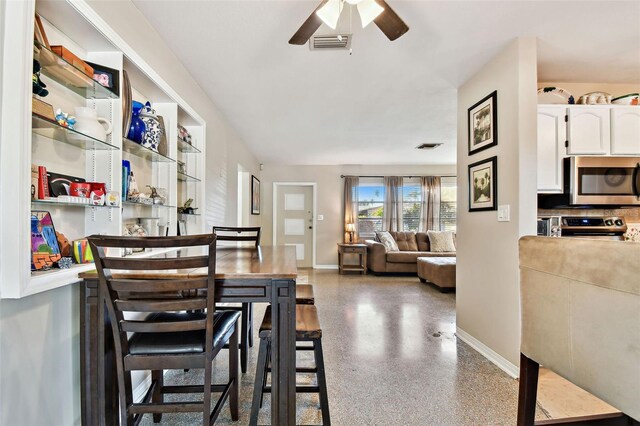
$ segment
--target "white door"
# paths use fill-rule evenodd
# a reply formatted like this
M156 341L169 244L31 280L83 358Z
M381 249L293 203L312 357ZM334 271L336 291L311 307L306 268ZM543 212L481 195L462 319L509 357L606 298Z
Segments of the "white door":
M312 268L313 242L313 187L302 185L278 185L277 189L276 212L276 241L278 245L291 245L296 248L298 267Z
M566 151L565 145L566 135L565 119L566 109L564 106L546 106L542 107L538 107L537 124L537 172L538 170L537 182L538 192L553 193L557 193L562 192L563 188L562 162Z
M628 107L624 107L612 106L611 115L611 155L640 155L640 108L636 106Z
M607 155L610 151L610 110L609 106L592 105L577 105L568 107L568 123L567 127L568 145L567 155Z

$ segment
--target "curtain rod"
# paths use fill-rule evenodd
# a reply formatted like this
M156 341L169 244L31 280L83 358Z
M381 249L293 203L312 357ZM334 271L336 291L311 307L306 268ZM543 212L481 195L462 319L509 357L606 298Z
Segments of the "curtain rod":
M362 178L383 178L386 176L366 175L340 175L341 179L348 176L352 176ZM409 178L418 178L423 176L424 175L417 176L413 176L403 175L405 176L400 176L398 177ZM455 175L437 175L435 176L442 177L458 177Z

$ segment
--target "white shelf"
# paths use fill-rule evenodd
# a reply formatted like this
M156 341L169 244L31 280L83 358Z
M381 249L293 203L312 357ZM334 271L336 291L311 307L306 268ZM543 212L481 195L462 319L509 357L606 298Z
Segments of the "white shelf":
M171 236L176 233L178 217L176 205L185 201L177 197L188 196L195 199L198 205L206 205L204 176L206 153L206 122L162 77L159 70L151 68L143 57L148 52L136 52L99 16L86 0L23 0L6 9L1 19L5 32L2 64L11 64L0 77L3 89L1 102L13 107L1 109L1 140L20 140L20 144L4 145L0 150L0 191L4 198L14 201L1 207L4 219L0 229L0 298L18 298L78 282L77 274L95 268L92 264L32 273L30 269L30 211L40 209L50 210L57 231L74 240L98 233L122 236L123 224L152 213L168 221ZM63 60L43 48L33 49L34 10L41 16L50 44L65 46L80 58L118 70L127 70L137 101L150 101L157 113L164 118L167 132L167 153L163 156L145 151L123 139L122 98L99 85ZM31 184L31 165L45 165L49 171L84 177L87 181L105 182L108 190L122 191L121 162L123 158L131 161L140 188L150 185L167 188L167 200L164 206L122 203L116 208L33 201L28 190ZM51 121L32 115L31 90L32 62L28 56L35 53L43 61L43 78L50 93L44 100L55 108L73 113L75 107L91 107L113 124L113 132L105 143L63 128ZM179 154L187 158L189 177L201 182L179 184L176 160ZM187 126L196 136L193 147L178 146L177 123ZM204 232L204 219L194 214L190 219L189 232L196 233ZM145 257L156 253L142 253L135 256ZM120 75L120 93L124 86Z

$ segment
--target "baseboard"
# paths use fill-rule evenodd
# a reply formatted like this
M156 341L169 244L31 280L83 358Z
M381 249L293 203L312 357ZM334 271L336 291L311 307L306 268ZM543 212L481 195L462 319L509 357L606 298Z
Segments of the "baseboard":
M338 270L340 266L336 265L317 265L313 268L315 269L326 270Z
M152 380L151 374L147 373L144 378L142 382L133 390L133 400L137 403L141 402L149 388L151 384Z
M456 326L456 334L458 338L478 352L514 379L519 377L519 368L505 358L500 355L480 341L469 334L460 328Z

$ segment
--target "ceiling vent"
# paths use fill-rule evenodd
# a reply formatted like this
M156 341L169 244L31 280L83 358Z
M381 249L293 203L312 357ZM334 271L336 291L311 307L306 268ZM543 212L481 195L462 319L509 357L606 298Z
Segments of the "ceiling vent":
M311 37L309 41L309 45L310 49L314 50L318 49L338 49L342 50L349 49L351 44L351 34L332 34L330 35L315 35Z
M423 150L427 150L436 148L444 144L442 143L425 143L416 147L416 149Z

